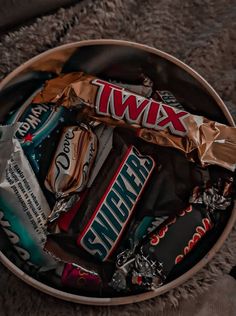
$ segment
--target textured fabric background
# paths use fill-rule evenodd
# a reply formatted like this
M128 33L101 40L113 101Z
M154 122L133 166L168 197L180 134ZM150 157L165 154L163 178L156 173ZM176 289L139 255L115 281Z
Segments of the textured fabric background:
M57 13L38 19L32 24L2 37L0 44L0 78L2 78L21 63L43 51L61 44L86 39L103 38L126 39L150 45L170 53L179 58L191 66L207 79L218 92L236 119L236 77L236 0L162 0L158 1L152 0L145 1L141 0L84 0L75 6L68 9L61 9ZM170 315L169 309L182 303L185 299L189 300L200 295L223 274L227 273L236 262L235 246L236 242L236 230L235 228L221 250L207 266L185 284L158 298L142 303L124 307L92 308L59 301L38 292L30 288L17 279L0 265L0 316L10 315L76 315L87 313L91 315L116 315L120 314L124 315L141 313L154 315L164 310L166 315ZM194 315L203 315L199 308ZM224 315L232 315L230 311Z
M0 32L4 32L9 26L15 26L28 20L32 18L52 11L59 7L66 6L79 2L75 0L49 0L51 1L45 0L0 0L0 8L1 6L0 15Z

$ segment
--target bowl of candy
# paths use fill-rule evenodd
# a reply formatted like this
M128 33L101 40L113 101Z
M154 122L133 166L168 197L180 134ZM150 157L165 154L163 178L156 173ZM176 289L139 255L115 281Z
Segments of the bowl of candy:
M79 303L99 305L116 305L137 302L157 296L181 284L190 278L208 262L220 248L234 225L236 214L234 203L234 172L236 165L236 129L232 118L222 100L208 83L192 69L174 57L159 50L136 43L114 40L92 40L64 45L45 52L31 59L9 74L0 84L0 226L0 260L4 265L25 282L46 293L62 299Z

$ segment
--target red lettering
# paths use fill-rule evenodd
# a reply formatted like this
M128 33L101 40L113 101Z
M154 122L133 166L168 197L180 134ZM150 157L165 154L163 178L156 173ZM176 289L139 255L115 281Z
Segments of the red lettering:
M188 115L190 114L184 111L176 112L176 110L175 109L163 104L162 107L162 108L164 111L164 118L158 122L158 126L164 128L169 127L172 133L173 132L175 134L179 133L180 134L184 134L187 132L186 128L184 124L181 120L182 117L182 119Z
M99 79L95 79L91 82L99 87L96 98L96 110L98 114L111 116L116 119L121 119L125 118L128 122L133 123L141 124L146 127L150 128L161 129L169 128L172 133L176 135L184 135L188 132L182 119L190 114L186 112L178 110L172 107L132 93L121 88L121 87Z
M206 231L209 231L212 227L212 225L209 219L208 218L204 218L202 221L203 224Z
M152 234L150 238L150 244L154 246L158 244L160 240L158 235L154 234Z
M197 233L199 233L201 237L205 235L205 230L202 226L198 226L196 229Z
M163 238L168 230L168 228L166 224L164 227L162 227L158 233L159 237L162 238Z
M188 213L192 212L192 205L188 206L190 207L187 207L185 211Z
M147 105L150 101L146 98L131 94L129 92L117 90L113 90L113 93L112 100L110 100L111 104L111 108L113 116L114 117L122 120L127 112L126 119L129 121L133 122L137 122L141 118L140 117Z
M187 246L185 247L184 248L184 255L187 255L189 252L189 247Z
M208 218L204 218L202 221L204 227L199 226L196 228L196 232L194 233L192 238L189 241L187 246L185 246L183 251L184 255L178 255L175 260L175 264L179 263L183 258L183 257L189 253L198 242L205 234L206 232L212 228L212 225L209 219ZM189 208L186 210L187 211Z
M121 88L120 87L105 81L98 79L96 79L92 81L92 83L99 86L98 93L97 92L96 102L97 110L99 114L109 114L109 110L108 107L111 94L112 90L115 88L119 90L121 90Z
M184 256L182 255L178 255L175 260L175 264L176 264L183 260Z
M192 240L192 244L190 248L189 246L190 250L191 250L201 238L201 235L197 233L194 233Z
M183 210L179 212L178 215L178 216L182 217L183 215L184 217L186 213L185 210Z
M150 103L149 110L144 113L143 125L147 127L154 127L156 123L157 119L159 115L160 105L158 102L153 101Z

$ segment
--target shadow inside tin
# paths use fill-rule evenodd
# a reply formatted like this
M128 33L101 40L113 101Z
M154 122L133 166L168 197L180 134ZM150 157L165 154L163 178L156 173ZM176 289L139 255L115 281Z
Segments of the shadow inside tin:
M113 80L124 83L141 84L143 80L143 76L147 76L154 82L154 89L171 91L184 106L186 110L194 114L202 115L212 120L227 124L227 120L222 110L214 99L198 80L174 63L156 54L133 47L101 44L102 45L92 45L80 47L66 60L62 66L62 72L67 73L75 71L83 71L100 77L104 79ZM18 74L4 89L0 91L0 122L4 123L10 112L20 107L25 102L32 97L36 91L42 87L45 81L56 76L56 69L52 68L48 72L30 68ZM218 223L198 244L194 250L188 254L184 260L175 267L169 276L167 282L173 280L190 269L205 256L215 243L221 234L231 214L231 209L227 212L223 212L219 214ZM0 229L0 250L14 263L25 272L42 282L57 288L62 289L60 284L55 280L48 281L47 273L38 275L37 271L32 267L27 266L17 255L7 237L2 229ZM222 173L222 169L218 167L210 167L211 175L216 178L219 173ZM69 292L87 296L92 294L76 290L72 290ZM47 62L53 58L53 52L47 58ZM123 296L119 293L113 296Z

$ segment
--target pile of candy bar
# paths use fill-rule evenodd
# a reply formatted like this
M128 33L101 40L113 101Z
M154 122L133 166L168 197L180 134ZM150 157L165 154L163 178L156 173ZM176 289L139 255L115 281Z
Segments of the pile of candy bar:
M187 112L184 107L171 92L154 90L151 81L146 78L141 86L123 83L109 82L81 72L60 75L45 82L41 90L19 107L14 109L4 118L4 125L0 125L0 224L21 259L39 275L46 276L51 283L56 279L61 289L87 291L92 295L99 295L154 290L164 284L174 267L187 258L199 241L204 239L217 224L220 212L230 210L232 199L233 172L236 166L236 129Z

